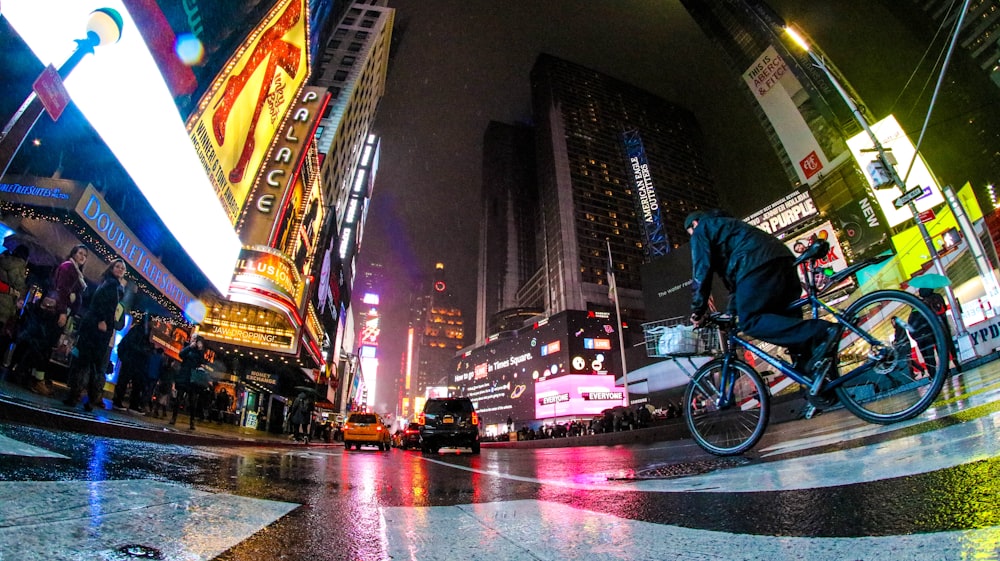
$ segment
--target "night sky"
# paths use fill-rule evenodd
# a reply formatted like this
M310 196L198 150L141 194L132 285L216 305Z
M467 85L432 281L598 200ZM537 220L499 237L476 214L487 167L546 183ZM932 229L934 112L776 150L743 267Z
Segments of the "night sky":
M388 277L382 291L381 370L385 380L397 372L403 347L408 299L438 260L445 264L457 302L466 317L466 344L472 344L474 336L483 135L489 121L531 122L529 72L539 52L552 54L636 85L693 111L704 132L706 156L725 206L738 215L748 214L787 193L790 187L771 148L739 89L744 87L740 74L730 71L720 49L708 41L678 1L674 0L389 0L389 6L396 9L394 50L375 130L382 140L381 159L359 262L363 271L368 261L382 262ZM884 115L893 103L924 48L884 26L892 17L879 2L848 0L774 0L770 5L788 21L796 23L826 50L877 115ZM879 49L898 47L917 52L909 58L879 55ZM379 403L390 404L390 394L379 391Z

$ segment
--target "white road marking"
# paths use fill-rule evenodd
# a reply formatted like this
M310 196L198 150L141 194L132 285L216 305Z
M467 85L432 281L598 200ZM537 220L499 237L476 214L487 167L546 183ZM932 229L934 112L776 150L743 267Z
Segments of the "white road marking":
M296 508L297 504L205 492L177 484L146 480L106 481L0 482L0 560L96 560L116 558L114 552L123 546L136 544L154 548L163 553L164 559L189 561L212 559Z
M499 559L518 561L623 560L650 559L688 561L719 560L817 560L912 561L916 559L994 559L1000 549L1000 526L971 530L881 537L821 538L752 535L702 530L624 519L611 515L578 509L563 504L532 500L514 501L438 507L391 507L382 509L388 544L387 557L394 560L474 559L478 560Z

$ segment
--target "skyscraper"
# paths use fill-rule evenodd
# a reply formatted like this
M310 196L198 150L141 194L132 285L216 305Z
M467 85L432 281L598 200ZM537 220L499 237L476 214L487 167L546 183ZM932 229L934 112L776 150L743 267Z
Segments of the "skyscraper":
M538 57L531 74L536 132L540 214L538 241L544 246L540 258L544 313L551 315L565 310L610 309L607 275L610 251L624 316L641 319L640 265L652 258L651 243L660 243L666 252L686 241L682 218L693 209L718 206L718 196L702 156L701 132L691 112L643 90L612 77L544 53ZM655 221L660 227L657 241L647 235L646 226Z
M415 297L410 309L410 326L412 341L408 350L408 356L404 358L404 388L407 382L405 378L409 375L409 384L402 409L402 415L411 415L422 410L423 398L427 397L428 388L448 387L455 355L465 346L465 329L462 311L455 303L453 294L449 285L444 264L439 262L435 266L430 282L421 295Z
M537 250L538 198L534 149L534 129L525 125L512 125L493 121L489 124L485 133L483 147L482 220L480 229L479 284L477 307L476 340L480 341L506 327L500 312L523 308L539 312L541 302L532 298L524 300L519 298L518 292L538 270Z

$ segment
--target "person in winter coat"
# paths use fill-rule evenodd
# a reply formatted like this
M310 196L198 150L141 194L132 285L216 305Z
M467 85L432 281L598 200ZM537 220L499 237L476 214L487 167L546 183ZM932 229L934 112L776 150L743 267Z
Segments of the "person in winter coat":
M59 313L54 299L50 297L45 297L26 306L23 315L23 326L17 336L17 341L12 360L12 369L20 378L27 378L32 392L45 396L50 396L52 391L45 382L45 369L52 351L62 331L58 324Z
M29 254L28 248L24 246L18 246L11 251L4 251L0 256L0 358L4 355L16 335L16 324L26 291L27 261Z
M308 426L311 419L314 406L313 400L302 391L294 401L289 411L289 427L292 433L291 438L296 441L305 440L308 433Z
M84 387L88 390L88 401L84 405L84 410L89 412L96 406L102 406L106 367L108 363L110 341L115 331L116 314L124 292L124 280L127 269L125 262L120 257L112 260L102 275L100 284L92 296L80 323L79 336L76 347L77 355L73 363L70 374L69 394L64 404L68 406L75 406Z
M172 415L169 424L175 425L181 400L184 399L189 419L189 426L190 430L195 430L195 414L201 389L191 386L191 375L194 369L206 364L204 343L200 336L194 334L189 343L179 354L181 361L180 366L174 381L176 392L176 397L172 399Z
M117 409L125 410L124 402L127 392L129 396L129 409L142 413L143 409L141 399L146 385L147 365L154 346L151 339L151 328L149 316L145 315L142 319L135 322L118 344L118 357L121 363L119 374L114 393L113 406Z
M947 316L948 308L943 296L931 288L918 288L918 296L923 302L929 306L939 320L944 331L948 353L949 356L954 363L957 372L962 372L962 368L959 362L957 351L952 333L950 324ZM926 353L931 354L928 348L931 343L926 340L924 341L919 341L923 346Z
M801 310L789 310L789 305L801 296L802 289L793 254L781 241L759 229L719 211L694 211L685 220L685 228L691 236L692 268L692 286L691 321L697 327L703 321L707 311L713 276L719 274L730 293L730 308L738 317L740 329L748 336L788 348L799 370L810 370L829 351L837 333L832 323L818 319L803 319ZM801 359L808 356L813 355L803 364Z
M89 250L84 245L77 245L72 248L65 261L58 266L53 275L53 287L56 306L60 313L60 327L65 326L70 317L79 315L83 310L83 292L88 287L83 272L83 267L89 256Z

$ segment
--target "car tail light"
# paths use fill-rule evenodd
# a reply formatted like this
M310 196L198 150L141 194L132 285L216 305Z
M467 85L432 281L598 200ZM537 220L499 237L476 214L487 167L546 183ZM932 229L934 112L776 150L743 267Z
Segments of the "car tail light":
M479 422L478 415L474 410L471 415L471 419L472 425L478 425Z

